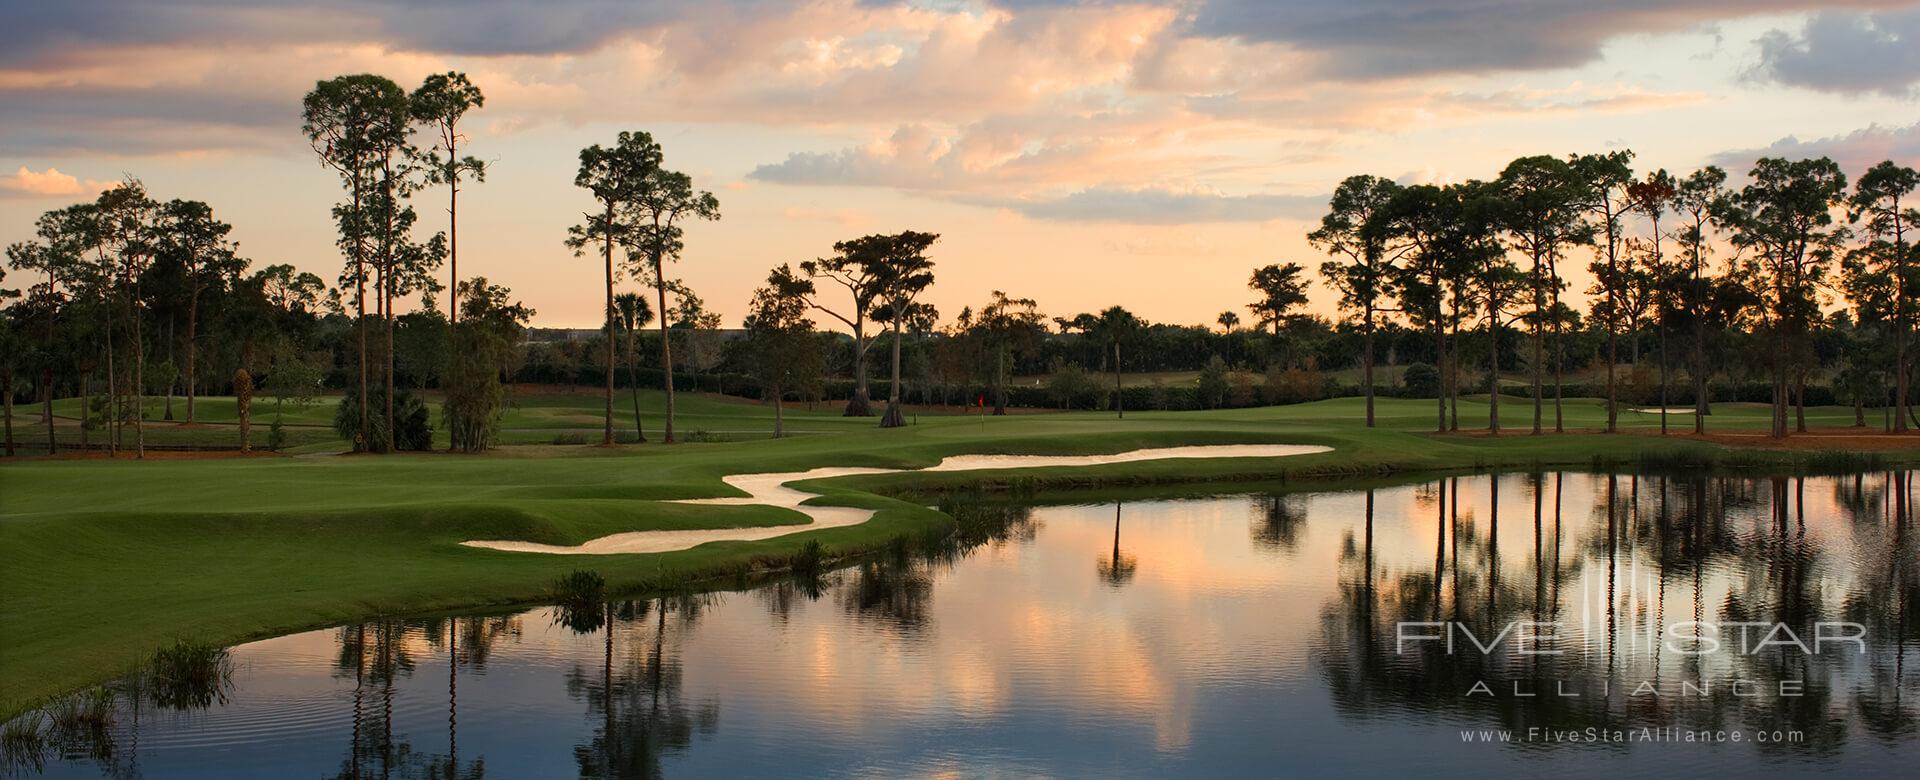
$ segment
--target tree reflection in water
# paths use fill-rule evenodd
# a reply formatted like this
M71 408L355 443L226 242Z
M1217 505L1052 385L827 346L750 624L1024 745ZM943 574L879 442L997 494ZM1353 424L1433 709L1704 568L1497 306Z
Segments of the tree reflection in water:
M1255 546L1280 552L1291 552L1297 547L1299 530L1304 526L1307 518L1307 504L1303 496L1283 494L1258 495L1252 500L1250 534Z
M565 677L568 695L584 702L598 724L591 738L573 749L580 776L600 778L652 778L663 776L661 761L666 754L690 747L696 734L710 734L718 727L719 709L717 700L689 701L683 692L683 667L680 655L680 636L694 628L703 609L719 600L719 595L687 593L645 601L611 601L604 605L605 619L599 627L605 642L601 668L597 675L578 666Z
M1131 581L1137 571L1138 564L1136 556L1122 553L1120 543L1122 512L1122 503L1116 503L1114 509L1114 526L1113 541L1110 556L1104 557L1097 561L1097 571L1100 578L1107 585L1118 588Z
M1187 571L1210 564L1209 583L1320 609L1304 643L1342 721L1444 723L1476 728L1679 728L1801 731L1805 742L1752 747L1765 759L1820 760L1857 746L1908 750L1920 731L1920 709L1904 653L1920 632L1910 474L1874 473L1836 478L1731 478L1688 475L1522 473L1457 477L1322 498L1261 495L1213 504L1249 512L1244 534L1238 520L1205 539L1142 525L1143 505L1114 507L1110 540L1102 507L1061 511L1077 529L1056 546L1025 557L1041 526L1032 509L1003 501L948 502L952 532L901 540L832 572L758 586L755 607L713 616L744 637L771 621L882 638L938 661L941 641L966 632L932 630L947 615L979 616L981 600L1023 596L1012 590L960 593L948 573L978 555L989 570L1065 560L1063 591L1113 600L1118 594L1085 581L1084 556L1095 556L1097 577L1135 603L1207 604ZM502 678L478 678L499 645L519 642L529 620L532 668L564 679L531 678L543 693L565 773L596 777L653 777L680 765L712 767L696 748L733 743L718 731L721 695L751 698L758 692L703 682L728 671L725 658L687 659L698 622L723 596L680 594L625 600L596 595L525 615L377 621L287 639L298 649L318 640L332 680L318 687L334 698L308 766L339 777L480 778L484 748L501 774L525 757L498 743L499 720L462 716L463 691L527 693ZM126 778L159 769L162 739L149 738L143 768L141 733L198 736L156 715L240 707L236 714L269 720L282 713L231 691L230 655L194 649L138 675L67 698L8 724L0 739L9 771L26 773L65 759ZM1866 626L1867 652L1681 654L1661 639L1678 623L1783 623L1800 637L1815 637L1819 622L1850 621ZM1055 689L1011 692L999 717L1041 698L1119 719L1204 707L1185 660L1144 664L1140 695L1118 716L1109 701L1079 702ZM1553 656L1496 651L1491 655L1431 642L1397 648L1397 622L1453 621L1486 642L1514 622L1554 623ZM1756 686L1805 679L1804 695L1744 697L1730 691L1735 678ZM301 649L288 669L310 685L310 653ZM1083 663L1071 646L1043 663ZM1132 634L1142 650L1156 651L1157 633ZM1140 579L1137 556L1153 556L1152 577ZM1206 609L1176 612L1207 628ZM709 664L706 677L687 673L689 660ZM1278 551L1298 566L1266 566ZM1642 682L1663 695L1635 695ZM1552 696L1559 684L1582 695ZM1466 695L1480 681L1489 695ZM1685 683L1707 692L1680 695Z
M470 616L454 618L390 619L344 627L336 631L335 675L354 679L351 701L352 720L348 750L335 777L344 778L397 778L467 779L485 777L484 761L476 758L462 762L458 750L458 677L460 664L484 668L496 642L522 633L518 616ZM404 734L396 736L395 689L416 672L421 650L444 651L448 662L447 693L447 752L419 751Z
M1686 729L1798 730L1805 742L1759 745L1758 750L1803 758L1831 755L1845 747L1848 709L1859 711L1867 732L1889 741L1912 738L1920 714L1903 691L1909 685L1903 651L1915 634L1916 579L1907 473L1835 479L1835 505L1846 511L1855 560L1830 560L1837 540L1807 531L1807 481L1800 477L1748 479L1622 475L1596 475L1592 517L1582 527L1562 525L1564 475L1467 478L1464 485L1485 492L1487 534L1477 535L1471 514L1462 515L1459 478L1416 490L1415 510L1432 507L1437 518L1432 566L1380 567L1375 563L1371 504L1358 544L1351 539L1341 552L1338 597L1323 610L1317 654L1338 709L1352 718L1447 716L1464 723L1518 730L1675 726ZM1783 624L1809 643L1821 622L1852 621L1866 626L1867 654L1829 644L1824 654L1774 647L1750 653L1677 654L1666 640L1670 627L1690 621L1725 625L1740 622ZM1443 642L1416 642L1397 653L1396 629L1400 621L1455 621L1486 642L1513 621L1558 622L1555 638L1542 643L1562 655L1513 653L1510 644L1487 654L1470 649L1448 653ZM1504 570L1500 544L1519 532L1500 530L1504 491L1525 493L1531 567L1517 580ZM1804 695L1778 696L1778 682L1804 679ZM1732 680L1739 679L1769 695L1735 696ZM1561 561L1562 535L1572 531L1575 560ZM1484 680L1492 695L1466 695ZM1553 696L1561 684L1583 695ZM1644 694L1643 682L1661 695Z

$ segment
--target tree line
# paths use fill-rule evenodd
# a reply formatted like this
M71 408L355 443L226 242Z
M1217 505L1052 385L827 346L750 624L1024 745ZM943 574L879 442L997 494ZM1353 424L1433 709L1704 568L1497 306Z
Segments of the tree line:
M280 263L256 269L206 202L157 198L131 176L91 200L43 213L31 238L8 246L6 266L26 288L0 288L0 379L10 454L16 398L36 399L54 452L54 399L80 398L80 445L145 454L146 397L165 395L164 417L195 425L202 390L214 386L237 395L244 450L254 391L310 400L326 385L343 389L334 428L360 452L429 447L432 433L420 390L442 393L441 421L455 450L478 451L493 445L509 384L532 376L576 381L589 364L604 394L602 444L614 445L617 371L632 390L635 441L646 441L637 387L655 383L665 391L661 439L675 442L675 387L737 377L734 392L756 391L774 404L779 435L783 400L845 396L844 415L873 416L872 361L887 366L881 427L903 426L911 385L922 403L961 403L998 414L1019 403L1110 409L1173 408L1163 388L1128 388L1125 371L1194 371L1194 406L1272 402L1311 400L1340 392L1321 371L1355 368L1370 427L1379 392L1434 397L1436 431L1460 429L1459 397L1485 390L1496 434L1503 392L1531 404L1531 433L1564 430L1569 372L1600 366L1609 432L1617 429L1623 383L1665 412L1676 399L1693 406L1694 431L1705 432L1715 376L1763 372L1775 436L1804 430L1809 381L1825 378L1824 398L1886 408L1895 433L1913 425L1909 347L1916 247L1908 240L1919 173L1888 160L1851 181L1831 159L1759 159L1737 189L1723 169L1634 172L1632 152L1520 157L1489 179L1415 185L1363 174L1342 180L1307 240L1329 257L1315 269L1339 301L1336 321L1308 314L1309 269L1287 261L1252 270L1249 303L1202 327L1150 322L1120 306L1049 318L1034 300L1001 291L947 319L922 299L935 282L937 234L912 230L840 240L827 255L771 268L734 333L672 269L683 257L689 222L720 219L719 200L667 165L662 145L643 131L581 149L574 180L589 204L562 242L599 265L604 325L584 344L526 339L532 314L503 285L458 275L458 203L463 187L484 182L489 165L468 153L463 121L486 101L463 73L442 73L408 91L386 77L359 73L319 82L302 100L303 136L342 192L331 213L343 265L334 282ZM1623 354L1638 373L1646 339L1657 367L1657 398L1619 376ZM416 205L438 190L448 217L446 231L421 236ZM1584 313L1568 303L1570 265L1584 260L1591 279ZM1383 356L1403 369L1397 391L1375 377ZM1045 374L1046 387L1015 386L1014 377Z

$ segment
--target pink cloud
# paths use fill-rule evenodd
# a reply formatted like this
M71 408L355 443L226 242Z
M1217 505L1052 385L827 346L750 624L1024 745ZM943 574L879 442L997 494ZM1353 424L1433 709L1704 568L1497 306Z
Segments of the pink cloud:
M38 173L23 164L11 175L0 178L0 193L7 197L22 198L89 197L111 186L111 182L92 180L83 180L52 167Z

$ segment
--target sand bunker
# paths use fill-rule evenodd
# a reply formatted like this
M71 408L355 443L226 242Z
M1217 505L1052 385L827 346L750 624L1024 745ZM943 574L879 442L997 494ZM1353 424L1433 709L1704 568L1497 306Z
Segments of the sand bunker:
M1695 413L1694 407L1689 406L1687 407L1666 407L1664 411L1670 415L1685 414L1691 414ZM1663 410L1659 407L1652 407L1650 408L1635 408L1633 411L1644 414L1660 414Z
M793 509L811 518L807 524L760 527L625 532L594 539L575 547L514 541L465 541L462 545L507 551L558 554L610 554L671 552L711 542L764 540L789 534L861 524L873 517L873 510L848 507L802 505L817 495L787 486L789 482L855 475L891 473L910 470L875 468L829 467L797 472L740 474L723 477L725 483L744 492L747 496L679 500L674 503L718 505L765 505ZM924 471L954 471L1095 465L1182 458L1280 457L1326 452L1329 447L1304 445L1210 445L1143 449L1115 454L1080 456L1008 455L966 455L949 457Z

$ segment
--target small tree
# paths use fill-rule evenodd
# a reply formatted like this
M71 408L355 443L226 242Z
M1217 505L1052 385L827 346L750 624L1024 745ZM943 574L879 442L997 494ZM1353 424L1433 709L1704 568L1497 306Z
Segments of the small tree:
M1007 378L1015 354L1035 343L1045 331L1046 318L1037 308L1037 304L1033 299L1008 297L1003 291L994 290L989 304L982 308L973 327L987 346L993 362L994 415L1004 415L1007 404Z
M1304 278L1305 268L1295 263L1268 265L1255 270L1247 286L1259 296L1247 307L1256 317L1255 326L1262 328L1271 326L1275 337L1280 335L1282 329L1293 317L1293 310L1306 304L1309 300L1305 292L1309 282Z
M783 401L785 393L815 381L825 364L812 336L813 322L806 317L813 288L813 281L796 275L790 266L783 265L771 271L766 285L756 290L744 322L755 376L762 383L764 395L772 401L775 411L774 438L784 437Z
M1218 408L1224 405L1229 387L1228 380L1228 369L1224 360L1219 355L1210 357L1199 373L1196 385L1199 406L1207 409Z
M461 320L451 328L455 350L464 356L453 364L447 378L442 411L452 450L473 453L493 447L504 406L504 390L499 378L533 311L512 300L509 288L491 284L482 276L459 284Z
M291 400L296 406L307 406L314 402L318 395L324 376L322 370L309 360L293 355L283 355L273 363L267 377L266 388L280 407Z

